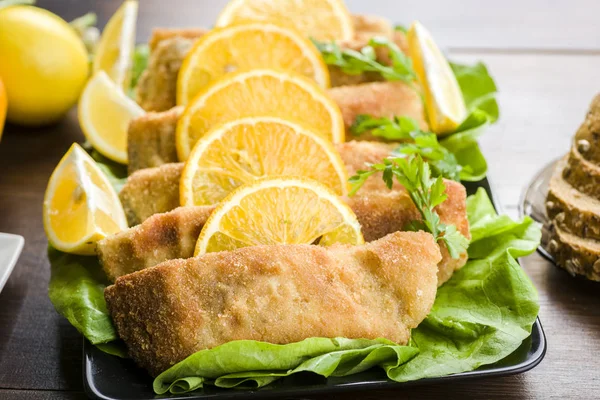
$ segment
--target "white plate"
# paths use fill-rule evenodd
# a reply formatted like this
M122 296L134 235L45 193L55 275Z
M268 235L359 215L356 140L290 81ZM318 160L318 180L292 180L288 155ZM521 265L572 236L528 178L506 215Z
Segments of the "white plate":
M1 291L9 277L20 254L24 244L24 237L17 235L4 233L0 233L0 291Z

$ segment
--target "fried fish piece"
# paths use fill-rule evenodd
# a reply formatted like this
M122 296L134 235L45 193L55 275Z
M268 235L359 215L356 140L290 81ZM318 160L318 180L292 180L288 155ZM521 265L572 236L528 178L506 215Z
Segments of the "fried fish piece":
M437 284L436 265L442 257L430 234L422 232L398 232L363 246L336 245L325 247L309 245L282 245L249 247L227 252L210 253L185 260L173 260L120 278L105 290L106 302L120 337L125 341L131 357L154 376L199 350L211 348L233 340L255 340L281 344L297 342L309 337L386 338L401 344L408 343L411 328L416 327L428 314L435 298Z
M167 163L178 162L175 138L176 124L184 109L183 107L175 107L165 112L150 112L138 118L132 120L128 128L128 175L140 169L157 167Z
M191 257L201 230L215 206L198 206L196 207L179 207L170 212L153 215L141 224L135 227L108 237L98 242L97 249L98 257L109 280L113 281L119 277L137 271L157 265L167 260Z
M194 44L194 40L181 36L175 36L161 41L156 44L150 55L147 68L141 75L135 90L136 101L145 111L163 111L168 110L176 105L176 94L177 76L186 55Z
M198 38L205 34L209 30L196 28L188 29L175 29L161 28L154 30L149 43L151 51L148 67L141 77L136 90L136 100L146 111L164 111L176 106L176 86L177 76L183 60ZM406 53L408 48L403 32L395 32L389 20L376 16L354 15L355 37L351 40L337 42L340 47L349 49L358 50L367 45L370 39L377 36L387 38L393 42ZM338 67L329 67L331 86L352 85L362 83L382 80L380 74L369 72L351 75L342 72ZM381 63L391 64L387 51L381 47L376 49L377 58Z
M347 203L357 216L365 241L373 241L393 232L404 230L411 221L423 220L406 190L392 190L372 192L366 192L347 199ZM464 236L470 239L470 233L466 210L466 191L463 185L457 182L445 180L447 200L435 208L442 222L448 225L455 225ZM460 254L458 258L453 259L444 244L440 244L442 260L438 265L438 281L440 286L449 280L455 271L463 267L469 258L467 252Z
M179 196L179 183L183 169L183 163L172 163L163 165L157 168L150 168L139 170L128 178L126 183L119 193L119 197L126 215L128 222L130 226L138 224L154 214L166 212L172 210L180 205Z
M213 209L212 205L199 207L179 207L169 212L155 214L137 226L108 237L98 242L97 249L100 262L109 278L113 280L120 276L153 266L170 259L192 257L195 243L203 226ZM410 221L422 219L406 191L401 187L391 190L365 192L345 200L356 215L361 227L362 234L367 242L381 238L390 233L403 230ZM443 223L455 225L462 234L470 239L469 226L466 214L466 191L460 183L445 180L447 200L435 209ZM451 258L445 246L441 246L443 258L438 267L438 280L440 285L448 280L456 269L463 267L467 260L466 252L456 259ZM156 202L153 198L145 199L140 195L139 204L143 205L145 210L151 209ZM164 166L153 171L159 175ZM178 191L174 190L173 197L178 198ZM168 164L175 167L181 164ZM127 216L132 213L128 209Z
M198 39L209 31L209 29L203 28L154 28L150 39L148 43L150 51L154 51L162 42L175 38L180 38L192 40L196 40Z
M346 130L346 140L356 139L363 140L381 140L367 133L357 137L349 131L357 116L365 114L370 116L391 118L395 116L403 116L415 119L423 130L428 130L428 125L426 121L423 103L419 94L414 88L403 82L373 82L350 86L342 86L329 89L329 93L341 110Z

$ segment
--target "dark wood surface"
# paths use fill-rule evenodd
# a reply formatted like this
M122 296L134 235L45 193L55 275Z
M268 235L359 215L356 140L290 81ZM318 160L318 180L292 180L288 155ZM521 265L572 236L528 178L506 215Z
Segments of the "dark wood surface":
M490 177L507 212L515 216L520 191L537 170L566 151L571 136L582 119L592 95L600 89L600 1L562 2L505 0L501 2L461 1L349 1L350 10L393 16L399 23L418 18L428 26L454 59L461 61L483 60L488 64L500 88L501 121L482 137L482 146L490 164ZM0 232L16 233L26 237L24 250L0 297L0 399L83 399L81 337L67 321L57 315L47 297L49 266L46 257L47 244L42 225L42 200L47 181L54 167L73 141L83 141L74 109L60 124L47 128L31 130L7 125L0 146ZM540 315L548 340L548 352L542 364L530 372L517 376L397 390L361 392L326 397L335 399L418 398L600 398L600 285L573 279L535 254L521 261L523 266L538 288L541 306ZM209 26L225 1L180 0L175 1L143 0L138 25L138 40L145 40L153 26ZM69 20L92 9L97 12L101 26L120 4L115 0L38 0L39 4Z

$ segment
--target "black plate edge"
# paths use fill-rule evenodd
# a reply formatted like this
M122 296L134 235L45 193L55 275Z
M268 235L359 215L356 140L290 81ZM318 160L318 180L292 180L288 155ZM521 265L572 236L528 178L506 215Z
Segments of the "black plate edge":
M194 392L183 395L160 396L156 395L151 398L172 400L207 399L216 398L224 400L232 399L263 398L269 398L291 396L307 396L328 393L340 393L355 390L373 390L388 389L439 383L453 382L463 380L473 380L481 378L500 377L515 375L529 371L539 365L545 356L547 349L547 340L540 320L538 315L534 323L529 338L533 341L537 338L539 344L534 352L525 360L517 364L485 370L476 370L454 374L405 382L396 382L389 379L371 382L359 382L343 383L332 386L279 388L273 391L257 390L232 390L211 394L203 394L194 397ZM87 339L83 338L83 369L84 391L89 398L100 400L122 400L121 398L109 397L102 394L93 383L92 371L93 351L99 351ZM490 179L487 177L479 181L473 182L462 182L465 187L484 188L498 214L503 214L503 208L494 193L493 187ZM521 209L521 201L519 201L519 213L522 217ZM542 170L535 176L537 177L541 174Z
M538 339L539 345L535 352L526 360L514 365L486 370L477 370L448 375L405 382L397 382L389 380L384 380L372 382L356 382L339 384L334 386L300 388L296 387L284 388L273 391L239 390L232 389L227 392L221 392L213 394L202 394L201 397L194 396L194 391L184 396L155 396L156 399L182 400L197 399L207 399L216 398L224 400L241 398L246 399L258 395L262 398L284 397L298 395L307 396L328 393L340 393L355 390L377 390L399 388L409 386L418 386L427 384L448 383L458 381L494 377L502 377L520 374L529 371L541 363L547 351L547 341L540 321L538 317L532 326L531 340ZM117 398L104 396L93 384L93 379L91 375L91 362L88 349L93 346L90 342L84 339L84 347L83 351L84 361L84 391L89 398L100 400L122 400Z

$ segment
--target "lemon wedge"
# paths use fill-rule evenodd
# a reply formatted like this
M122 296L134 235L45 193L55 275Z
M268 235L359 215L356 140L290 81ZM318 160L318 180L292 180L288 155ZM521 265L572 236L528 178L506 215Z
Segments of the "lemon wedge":
M424 91L425 103L430 128L437 134L444 134L454 132L467 116L467 110L461 90L448 62L429 33L422 24L416 21L411 26L407 34L410 53L418 79Z
M109 20L103 31L94 56L93 67L93 72L105 71L114 82L125 91L128 91L131 80L131 73L135 43L135 34L138 6L137 0L126 0Z
M104 71L99 71L88 82L81 96L78 108L79 123L86 137L96 150L108 158L119 163L127 164L127 133L129 121L142 115L146 112L124 93L108 76Z
M309 39L293 29L268 22L251 22L212 30L201 38L187 55L178 74L177 89L177 105L184 105L191 101L198 93L210 83L230 72L255 68L277 68L295 71L312 79L324 88L329 87L329 74L328 69L319 52Z
M270 69L254 69L228 74L216 81L201 92L187 106L178 122L176 134L176 143L178 155L181 161L186 160L195 143L213 127L239 118L269 115L304 124L308 128L335 143L343 142L345 138L344 125L341 112L338 106L326 92L313 81L299 74L289 71Z
M323 41L328 40L351 40L354 36L354 26L351 16L342 0L298 0L292 1L270 0L231 0L223 10L217 20L216 26L221 27L245 21L258 21L271 20L286 25L291 25L307 36Z
M93 159L77 144L73 144L56 167L50 178L45 194L43 206L43 216L44 228L50 244L57 249L69 253L84 255L95 255L95 245L98 240L127 228L127 223L125 215L118 197L107 178L98 167Z
M346 168L339 154L332 143L313 132L295 123L274 117L250 117L229 122L212 130L197 142L185 165L180 183L180 197L182 206L209 205L217 203L237 187L267 176L302 176L314 179L324 184L340 195L347 195L348 179Z
M264 178L240 187L227 196L215 209L203 227L195 248L195 255L218 251L233 250L237 248L258 245L293 244L309 244L330 245L334 243L359 244L364 243L360 225L355 214L343 200L323 184L306 178L288 177Z

